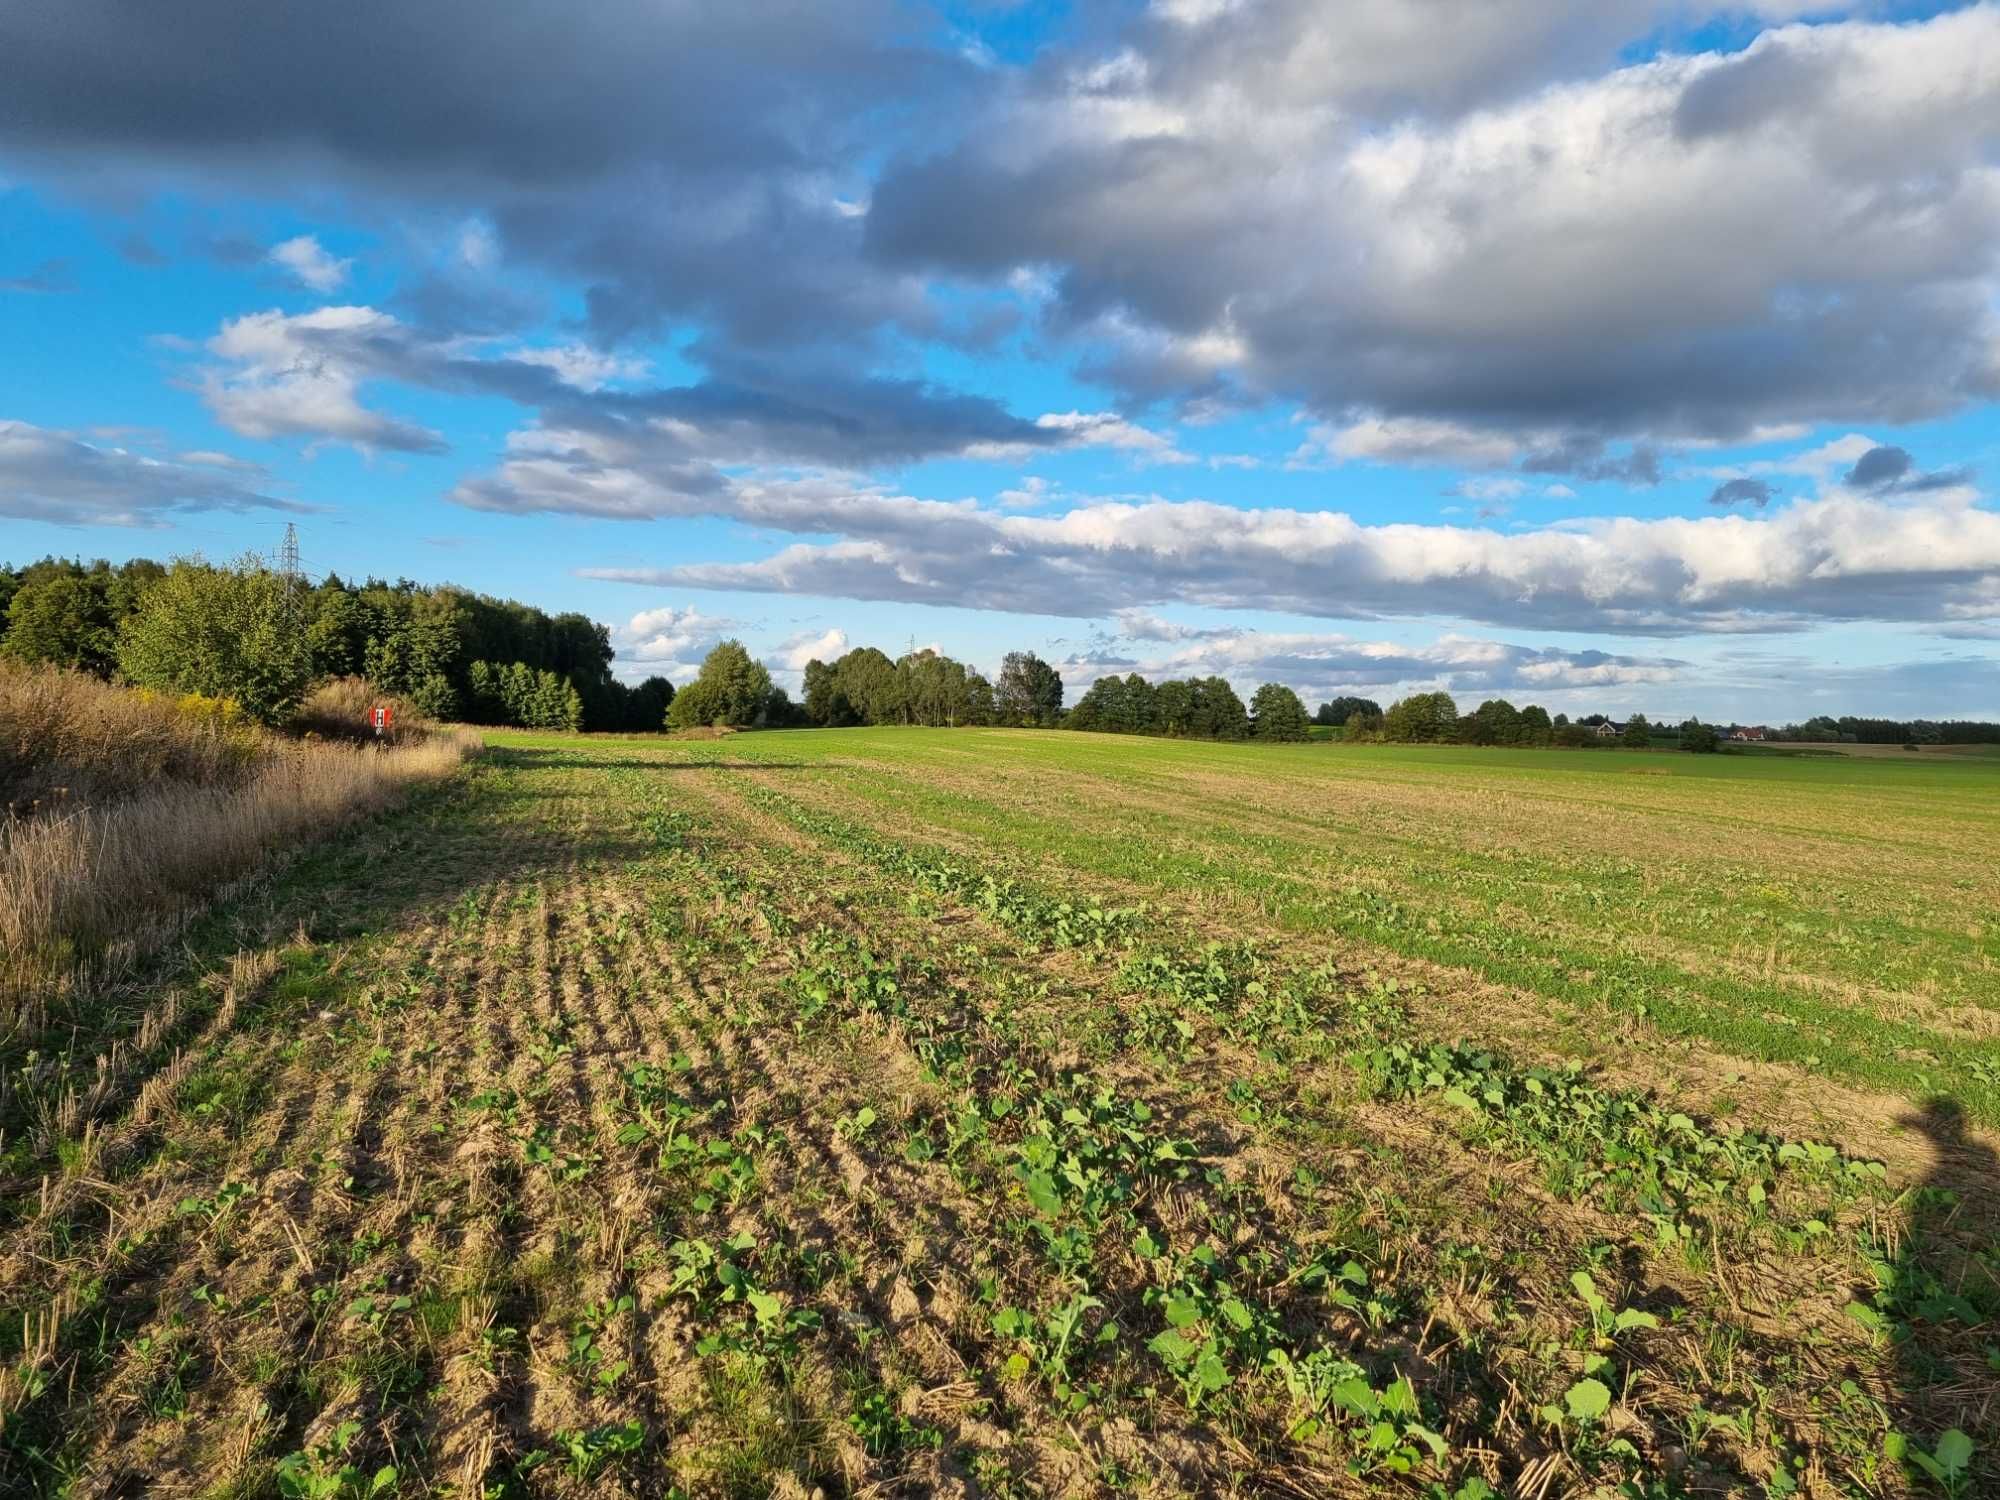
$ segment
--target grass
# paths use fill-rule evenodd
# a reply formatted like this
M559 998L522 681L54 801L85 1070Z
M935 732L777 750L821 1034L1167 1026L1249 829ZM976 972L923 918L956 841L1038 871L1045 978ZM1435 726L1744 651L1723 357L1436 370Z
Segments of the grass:
M0 1105L8 1187L0 1229L0 1484L12 1492L178 1489L249 1495L1378 1494L1454 1500L1500 1495L1975 1495L2000 1482L1990 1389L2000 1354L1994 1163L1973 1038L1950 1028L1992 1004L1991 942L1962 929L1989 891L1994 766L1200 745L1022 733L839 731L689 740L503 735L474 770L311 850L187 927L184 948L53 1054L10 1069ZM1864 1053L1918 1035L1958 1107ZM1820 1050L1812 1068L1759 1045L1789 1004Z

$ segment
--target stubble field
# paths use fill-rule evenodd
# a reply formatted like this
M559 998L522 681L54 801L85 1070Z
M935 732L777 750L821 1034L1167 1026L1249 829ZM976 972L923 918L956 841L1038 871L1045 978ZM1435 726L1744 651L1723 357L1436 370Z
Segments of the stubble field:
M200 923L171 964L5 1055L0 1489L97 1495L1401 1494L1423 1496L1986 1494L2000 1481L2000 1166L2000 764L1185 745L1030 732L823 731L702 741L505 736L458 782L300 859Z

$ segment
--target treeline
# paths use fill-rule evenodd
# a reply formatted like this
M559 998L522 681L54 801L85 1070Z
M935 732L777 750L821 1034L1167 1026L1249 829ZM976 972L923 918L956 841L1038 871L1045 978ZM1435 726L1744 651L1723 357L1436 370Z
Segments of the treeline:
M1248 709L1228 681L1218 676L1168 680L1155 684L1135 672L1124 677L1110 676L1097 680L1064 720L1065 727L1083 731L1135 734L1194 739L1300 741L1308 739L1311 721L1295 692L1281 684L1267 683L1255 691Z
M433 719L569 730L877 725L1066 727L1086 731L1222 740L1303 740L1315 721L1347 739L1491 746L1643 747L1660 740L1701 751L1717 749L1718 731L1691 718L1675 729L1636 715L1615 734L1600 734L1601 714L1579 720L1494 698L1463 715L1447 692L1413 694L1383 709L1372 700L1346 696L1321 705L1310 719L1294 691L1274 682L1259 687L1248 706L1221 676L1151 682L1137 674L1101 678L1067 712L1060 673L1032 652L1009 652L995 681L929 648L894 659L870 646L804 667L803 704L794 704L738 641L722 642L684 693L658 675L633 688L614 678L608 630L577 612L556 613L459 588L399 581L290 580L253 556L231 567L185 558L168 565L141 558L121 565L50 558L21 567L0 566L0 657L73 669L167 691L231 697L264 723L286 723L313 683L359 676ZM2000 743L2000 723L1821 716L1774 732L1773 739L1894 744Z
M2000 723L1981 721L1940 721L1920 720L1902 721L1875 718L1818 716L1799 724L1788 725L1774 732L1773 739L1812 743L1907 744L2000 744Z
M873 646L852 649L831 663L814 658L802 670L802 703L794 704L738 641L722 641L705 659L697 679L674 698L665 718L669 728L914 725L945 727L989 726L1052 726L1061 720L1063 688L1059 673L1031 652L1009 653L996 684L962 663L929 648L894 659Z
M996 681L928 647L893 660L874 647L852 649L830 664L814 658L803 670L801 722L823 726L879 725L1055 727L1063 718L1063 682L1056 670L1033 652L1008 652Z
M1470 713L1460 714L1452 695L1441 691L1411 695L1392 704L1386 712L1352 711L1343 722L1343 737L1349 740L1533 748L1650 748L1658 736L1677 742L1680 749L1708 754L1720 750L1723 735L1714 727L1690 718L1676 728L1654 725L1643 715L1634 715L1610 734L1602 732L1610 721L1597 714L1573 722L1564 714L1551 715L1542 706L1531 704L1518 708L1506 699L1488 699Z
M176 669L212 680L230 667L220 657L225 633L249 688L235 695L262 719L280 721L315 680L359 675L437 719L556 728L658 729L674 689L661 677L631 688L611 676L613 653L606 629L577 612L552 613L458 588L372 578L354 585L332 575L318 583L289 582L252 557L231 568L186 558L169 566L143 559L117 566L50 558L20 568L0 567L0 655L139 682L168 670L171 659L203 647L217 659ZM177 644L172 631L191 631L192 641Z
M998 709L994 685L978 672L931 649L912 652L892 661L885 653L871 646L851 650L830 663L815 659L806 663L802 679L804 721L819 726L868 725L923 725L947 727L989 725L997 721ZM1060 706L1060 678L1056 679L1056 706Z
M1063 709L1064 686L1059 672L1032 652L1009 652L994 683L956 660L926 648L893 660L876 648L862 646L829 663L815 659L804 667L802 722L821 726L882 725L1063 727L1075 730L1225 740L1249 739L1305 740L1312 723L1296 694L1279 683L1259 688L1248 709L1227 681L1218 677L1152 683L1137 674L1099 678L1072 709Z

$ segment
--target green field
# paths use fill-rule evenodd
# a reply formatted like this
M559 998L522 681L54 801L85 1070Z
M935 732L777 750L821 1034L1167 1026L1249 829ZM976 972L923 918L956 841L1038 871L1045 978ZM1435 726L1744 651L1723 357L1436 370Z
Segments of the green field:
M1988 1124L2000 1124L2000 763L1930 759L1898 761L1362 746L1238 747L1048 732L852 730L735 737L719 747L609 751L787 764L778 789L809 801L833 801L877 828L946 842L1002 869L1188 906L1224 935L1253 930L1296 942L1324 938L1464 970L1551 1002L1532 1016L1535 1031L1554 1023L1568 1049L1598 1051L1607 1013L1747 1059L1773 1060L1914 1099L1947 1094ZM1468 1004L1462 1024L1477 1033L1504 1020ZM1460 1001L1447 991L1435 1003L1448 1020ZM561 742L505 736L522 749Z
M454 782L308 852L218 904L172 957L51 1035L6 1078L0 1485L7 1493L284 1496L1395 1495L1419 1499L1990 1494L2000 1482L2000 1173L1989 1127L2000 1120L2000 766L1974 758L1842 759L1191 744L1024 731L848 730L684 740L503 734Z

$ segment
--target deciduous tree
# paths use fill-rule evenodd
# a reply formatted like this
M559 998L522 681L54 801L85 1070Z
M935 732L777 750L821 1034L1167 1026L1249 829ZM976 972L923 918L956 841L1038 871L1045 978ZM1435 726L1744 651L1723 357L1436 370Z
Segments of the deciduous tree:
M108 677L116 663L117 621L106 596L103 578L81 573L57 572L29 581L19 588L6 609L6 633L0 637L0 653L21 661L81 670Z
M695 682L677 693L667 710L665 723L673 729L715 725L745 727L759 723L768 711L772 686L768 671L751 657L740 641L730 639L719 643L708 655Z
M311 680L311 662L305 636L287 602L285 581L253 555L233 567L215 567L197 557L179 560L159 583L145 592L136 611L123 621L118 648L119 669L134 684L167 692L231 698L262 723L282 723L292 715Z
M1384 716L1383 734L1389 740L1422 743L1447 741L1455 733L1458 717L1455 703L1450 694L1439 691L1412 695L1393 704Z
M1017 651L1006 654L995 690L995 712L1000 722L1013 725L1052 727L1060 718L1063 698L1063 683L1055 669L1032 652Z
M1309 720L1302 702L1291 688L1277 683L1267 683L1260 686L1253 695L1251 706L1251 731L1255 738L1267 741L1302 741L1309 738Z

